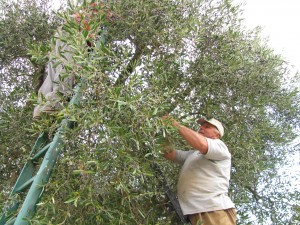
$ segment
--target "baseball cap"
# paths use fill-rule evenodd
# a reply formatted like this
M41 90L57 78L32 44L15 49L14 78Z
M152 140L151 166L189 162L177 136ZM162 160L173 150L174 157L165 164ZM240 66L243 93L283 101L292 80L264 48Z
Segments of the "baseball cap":
M211 124L212 125L216 127L220 134L220 138L221 137L224 135L224 128L221 122L213 118L208 120L204 118L201 118L196 121L201 125L206 122Z

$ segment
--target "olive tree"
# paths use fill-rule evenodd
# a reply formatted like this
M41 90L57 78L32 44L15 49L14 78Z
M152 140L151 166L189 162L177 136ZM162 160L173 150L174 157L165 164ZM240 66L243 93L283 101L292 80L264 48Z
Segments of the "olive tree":
M56 15L62 23L60 39L74 49L73 59L65 64L65 75L75 74L78 83L83 83L81 105L76 107L63 109L59 114L44 117L39 121L31 121L31 111L36 98L27 95L36 91L34 74L41 78L41 70L47 62L47 52L51 47L48 36L37 40L28 38L30 45L23 42L24 55L11 54L22 61L21 66L29 71L21 75L11 72L5 73L5 79L14 79L12 83L7 83L8 93L16 98L5 102L1 109L1 120L6 128L6 135L2 136L1 155L8 156L10 147L14 149L18 157L13 157L14 170L8 157L3 159L4 182L1 187L3 200L7 198L7 191L14 180L8 178L21 168L23 158L13 139L17 138L25 156L31 150L25 136L37 136L38 132L47 131L50 137L54 133L62 116L67 116L76 123L76 127L64 134L65 148L49 182L32 223L109 224L174 224L179 223L169 204L157 175L153 169L153 164L158 164L162 170L170 187L175 191L178 169L161 158L161 145L165 140L172 141L178 149L188 149L187 145L171 127L162 124L161 115L169 114L196 130L195 120L200 117L216 117L225 124L224 140L228 145L233 156L230 196L234 201L239 213L239 224L269 224L299 223L299 195L298 190L287 188L290 180L278 170L286 163L286 158L295 151L287 145L295 136L295 131L299 126L299 94L296 87L297 77L290 74L287 63L260 38L259 30L244 30L239 17L239 8L228 1L218 0L188 1L174 1L170 0L150 1L110 0L97 3L99 15L87 22L91 30L83 30L71 15L76 11L80 12L91 8L90 2L70 3L64 12ZM92 49L86 47L87 40L94 43ZM21 132L21 136L8 137L13 132ZM47 25L49 32L54 33L52 27ZM62 55L57 55L58 60L64 60ZM22 129L11 125L22 124ZM8 22L4 16L1 23ZM15 34L21 41L23 36ZM6 93L1 92L2 100ZM40 20L46 19L41 15Z

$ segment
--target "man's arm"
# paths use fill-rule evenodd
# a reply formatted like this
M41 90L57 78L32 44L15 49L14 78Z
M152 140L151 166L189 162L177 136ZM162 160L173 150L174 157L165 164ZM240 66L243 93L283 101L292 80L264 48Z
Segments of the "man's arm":
M186 140L191 147L201 152L201 154L206 154L208 150L208 143L206 138L200 134L191 129L180 124L180 123L173 119L167 116L165 116L164 115L163 120L165 120L168 118L170 118L173 126L178 128L178 131L182 137Z
M181 135L188 143L191 147L201 152L201 154L206 154L208 150L208 143L206 138L200 134L191 129L179 124L178 122L178 131Z
M162 156L166 159L172 161L174 161L176 156L176 151L173 145L170 141L166 139L164 143L161 146L163 150L163 152Z
M172 151L165 152L163 155L163 157L171 161L174 161L176 157L176 151L174 150L170 150Z

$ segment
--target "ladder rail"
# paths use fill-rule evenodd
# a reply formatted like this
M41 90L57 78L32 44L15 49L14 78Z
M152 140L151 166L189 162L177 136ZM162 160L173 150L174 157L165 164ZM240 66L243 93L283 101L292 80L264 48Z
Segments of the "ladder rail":
M36 210L36 206L39 201L45 186L49 179L54 166L56 162L60 152L63 145L63 141L59 133L55 135L52 143L49 148L46 154L38 172L27 194L23 204L16 219L15 224L27 224L27 220L31 218Z
M27 160L21 172L11 193L10 197L14 194L18 192L19 187L23 185L28 180L32 178L35 171L35 166L31 160ZM45 144L48 140L45 134L46 133L42 133L38 138L30 154L30 156L35 154L38 149Z
M37 152L38 149L45 144L46 135L43 133L39 136L30 154L31 158L29 158L25 164L9 197L12 201L10 205L3 210L3 214L0 220L0 225L4 225L12 224L23 225L28 224L28 220L33 216L44 189L44 187L48 182L59 155L64 145L62 135L66 130L67 128L71 128L73 124L68 118L64 118L56 132L51 143L49 143ZM79 104L82 93L81 92L82 82L75 87L74 94L71 100L68 107ZM17 194L25 191L30 185L30 187L16 218L10 218L18 209L20 204ZM44 156L43 160L35 176L34 175L36 170L34 161L43 156Z
M32 183L35 171L36 171L35 166L31 160L27 160L27 161L23 167L17 180L9 196L10 202L3 210L3 213L0 219L0 225L6 224L7 219L9 219L13 213L17 211L19 207L20 203L21 194ZM48 139L45 133L41 133L37 139L30 153L30 156L35 154L38 150L40 148L48 142ZM11 224L12 223L11 219L7 224Z
M19 225L23 225L27 224L29 219L34 215L36 208L37 204L39 201L44 189L44 187L48 182L52 171L60 154L62 148L64 144L63 140L62 135L66 129L72 127L72 122L68 118L62 119L61 125L58 129L48 150L46 153L41 165L31 186L27 194L22 206L16 219L15 224ZM81 95L81 84L77 84L79 85L75 89L75 93L70 102L68 106L72 106L79 103Z
M173 192L169 186L165 176L164 175L160 167L157 163L153 163L152 162L151 167L155 173L155 175L159 182L159 186L163 189L173 208L173 209L176 213L178 218L182 224L189 225L191 225L187 218L183 213L177 197L174 192Z

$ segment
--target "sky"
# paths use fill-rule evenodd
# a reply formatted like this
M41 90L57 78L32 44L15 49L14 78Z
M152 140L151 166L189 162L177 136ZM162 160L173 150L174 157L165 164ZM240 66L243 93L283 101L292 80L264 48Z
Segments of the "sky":
M232 0L235 4L239 3L243 3L242 9L244 9L244 12L242 16L245 19L243 23L246 27L251 28L258 26L262 27L262 35L270 40L268 42L271 48L273 48L276 54L281 54L285 60L295 67L292 69L300 71L300 28L298 24L300 21L300 1L298 0Z
M292 72L300 71L300 27L297 25L300 21L300 0L233 0L234 4L243 3L242 9L245 11L241 17L244 18L244 25L250 29L259 26L262 28L262 35L269 39L268 44L276 53L281 55L292 66L291 68ZM284 167L281 172L285 173L287 171L292 174L299 174L300 168L299 154L294 156L294 166L287 169ZM300 181L295 180L293 183L293 188L300 188ZM300 136L291 144L294 145L300 145Z

